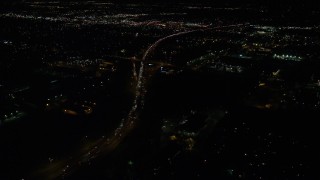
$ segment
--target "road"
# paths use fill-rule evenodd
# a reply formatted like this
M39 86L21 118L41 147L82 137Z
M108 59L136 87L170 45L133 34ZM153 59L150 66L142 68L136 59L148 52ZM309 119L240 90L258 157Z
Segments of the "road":
M79 150L79 151L70 157L58 160L58 159L51 160L45 167L36 172L33 176L43 179L58 179L63 178L71 174L84 164L88 163L91 164L92 160L100 156L105 155L115 150L118 146L123 140L135 127L139 118L139 112L143 109L144 103L145 95L147 91L145 85L147 81L147 77L152 77L149 75L145 75L145 63L159 45L167 40L192 33L196 32L200 32L217 29L230 27L243 26L243 24L239 24L235 25L223 26L218 27L195 30L185 32L181 32L164 37L160 39L151 45L145 52L140 62L138 73L135 72L135 64L133 71L133 76L136 81L135 96L133 101L132 106L126 118L122 119L117 129L115 130L113 135L109 137L104 137L104 136L97 140L93 141L87 141ZM151 71L148 73L152 73Z

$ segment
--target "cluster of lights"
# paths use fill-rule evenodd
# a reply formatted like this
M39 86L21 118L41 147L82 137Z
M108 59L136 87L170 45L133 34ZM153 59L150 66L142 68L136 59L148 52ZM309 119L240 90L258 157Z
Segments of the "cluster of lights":
M24 114L24 113L17 110L8 114L6 114L2 117L4 117L4 120L2 121L6 122L7 121L11 121L19 118L23 116Z
M80 58L79 60L63 61L58 61L48 65L55 66L73 66L86 67L94 65L100 64L104 61L100 59L91 60L89 59L81 60Z
M283 55L285 54L281 55L274 54L273 57L273 58L277 59L288 60L297 61L301 61L302 59L302 57L289 55Z

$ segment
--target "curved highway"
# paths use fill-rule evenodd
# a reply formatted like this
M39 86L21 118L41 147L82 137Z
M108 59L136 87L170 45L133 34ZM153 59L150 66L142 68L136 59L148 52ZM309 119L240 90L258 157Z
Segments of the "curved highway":
M73 172L77 170L81 165L88 163L90 164L92 160L100 156L108 153L116 149L123 140L134 128L138 119L138 114L139 110L143 109L144 101L144 97L146 93L145 85L146 83L146 78L144 78L144 63L161 43L165 42L166 40L174 38L182 35L186 35L191 33L211 30L230 27L241 26L244 24L239 24L235 25L224 26L181 32L164 37L158 40L149 47L145 52L140 62L140 66L138 74L133 69L133 75L137 81L135 89L135 95L132 106L129 112L127 117L122 119L118 128L115 130L113 135L109 137L102 137L98 140L91 142L87 141L74 156L59 160L50 160L50 163L44 168L36 172L33 176L39 177L43 179L52 179L63 178L69 175Z

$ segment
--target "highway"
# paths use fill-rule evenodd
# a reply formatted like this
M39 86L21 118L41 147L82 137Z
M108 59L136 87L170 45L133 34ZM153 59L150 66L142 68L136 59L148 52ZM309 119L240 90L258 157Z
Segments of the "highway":
M145 64L159 45L170 39L196 32L202 32L210 30L239 26L243 26L243 24L236 24L238 25L233 25L216 27L196 30L181 32L164 37L158 40L150 46L145 52L140 62L138 73L136 71L135 62L133 68L133 78L136 82L134 98L131 108L126 118L123 118L120 123L120 124L114 132L110 137L104 137L104 136L97 140L92 141L88 140L84 137L86 141L82 147L70 157L67 157L63 159L53 159L43 168L41 168L31 176L33 176L42 179L58 179L63 178L71 174L84 164L89 164L96 158L107 154L115 150L118 146L123 140L135 127L139 118L139 113L143 109L145 96L147 91L145 86L148 79L147 77L151 77L151 75L145 75ZM155 70L148 73L155 73Z

